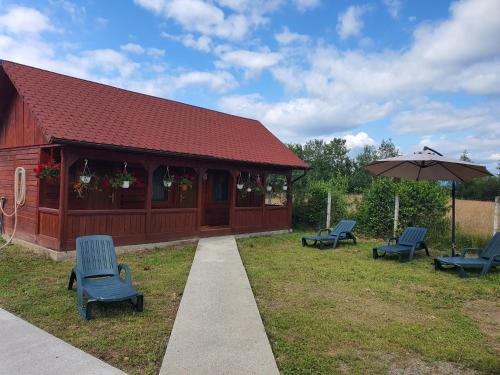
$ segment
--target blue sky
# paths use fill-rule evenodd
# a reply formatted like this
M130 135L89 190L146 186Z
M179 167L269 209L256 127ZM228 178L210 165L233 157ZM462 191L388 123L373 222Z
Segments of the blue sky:
M485 163L493 170L500 156L500 0L412 0L331 1L323 0L128 0L86 1L66 0L22 1L0 0L0 58L19 62L120 87L258 119L285 142L303 142L313 138L344 137L354 154L367 144L377 145L382 139L391 137L404 154L426 145L436 148L448 156L456 157L466 148L474 161Z

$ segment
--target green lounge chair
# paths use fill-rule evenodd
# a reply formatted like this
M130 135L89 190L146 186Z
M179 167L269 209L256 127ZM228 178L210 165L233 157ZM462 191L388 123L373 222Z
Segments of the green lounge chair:
M355 245L356 243L356 238L352 232L352 231L356 224L356 221L352 220L341 220L334 229L320 229L315 236L306 236L302 238L302 246L305 247L310 246L314 247L318 247L322 249L328 248L335 249L339 241L352 239ZM314 241L311 245L306 241ZM329 234L322 235L323 232L327 232Z
M137 292L132 286L132 281L130 272L128 266L124 264L117 264L115 249L111 236L98 235L79 237L76 239L77 265L72 269L69 282L68 289L71 290L76 279L77 285L77 299L78 309L82 318L86 320L90 319L92 307L96 302L109 302L130 300L137 311L143 311L143 295ZM120 276L122 269L125 273L125 277L123 280ZM87 301L84 307L85 298Z
M399 257L400 262L407 262L412 260L416 251L424 248L428 257L429 253L427 246L424 241L428 230L426 228L412 227L407 227L399 238L393 237L389 239L386 245L375 247L372 251L373 258L376 259L383 257L388 253L397 254ZM396 244L391 244L392 240L396 240ZM378 251L382 252L380 255Z
M469 276L464 269L475 269L480 270L479 276L483 276L489 272L491 268L495 268L496 266L500 266L500 232L497 232L489 242L484 249L476 248L465 248L462 252L460 256L450 257L439 257L434 259L434 265L436 270L443 270L449 267L442 267L445 265L457 270L460 277L465 278ZM478 257L465 257L469 253L476 253Z

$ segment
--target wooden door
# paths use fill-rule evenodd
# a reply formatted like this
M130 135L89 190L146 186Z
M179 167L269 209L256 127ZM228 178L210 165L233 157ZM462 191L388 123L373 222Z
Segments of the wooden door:
M230 188L231 178L230 174L226 171L216 170L209 170L207 173L207 177L204 183L203 221L201 225L210 226L220 226L229 225Z

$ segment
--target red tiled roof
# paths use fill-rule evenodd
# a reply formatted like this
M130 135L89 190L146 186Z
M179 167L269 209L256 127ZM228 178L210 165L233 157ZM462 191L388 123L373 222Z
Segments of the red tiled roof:
M308 164L301 160L258 121L146 95L6 61L0 61L1 66L33 113L50 142L69 141L169 153L299 168L308 168Z

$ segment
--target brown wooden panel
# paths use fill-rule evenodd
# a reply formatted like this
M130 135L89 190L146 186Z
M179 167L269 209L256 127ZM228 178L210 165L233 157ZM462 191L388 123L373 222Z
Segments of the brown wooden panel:
M58 237L59 229L59 220L58 216L59 216L58 212L54 213L43 212L39 212L39 233L44 236L56 238Z
M37 230L37 205L38 181L33 170L38 162L39 152L39 147L24 147L26 148L4 149L0 149L0 196L5 196L7 199L5 206L6 211L10 214L13 210L14 194L14 174L16 167L24 167L26 171L26 180L27 188L25 205L18 209L18 221L16 237L35 241L35 237ZM10 234L14 225L13 218L4 217L4 228L6 233Z
M258 207L254 208L240 208L236 207L234 213L235 216L233 224L236 230L258 230L263 228L262 215L262 208Z
M9 96L2 96L3 103L0 103L0 107L5 108L4 113L0 118L0 148L8 148L47 144L47 142L41 131L41 128L38 126L37 121L32 114L29 107L17 93L13 90L13 94Z
M288 229L288 220L289 212L286 206L280 207L266 207L264 213L264 224L267 229Z
M75 212L69 211L67 216L66 225L66 239L73 240L79 236L101 234L112 235L117 243L126 243L128 239L145 238L145 219L146 215L144 210L139 210L139 212L131 212L131 210L124 210L124 213L117 210L107 212L97 211Z
M163 235L165 239L173 237L177 235L185 235L195 233L196 229L197 209L166 209L164 210L153 210L151 216L150 234L155 235L156 239L159 235Z

